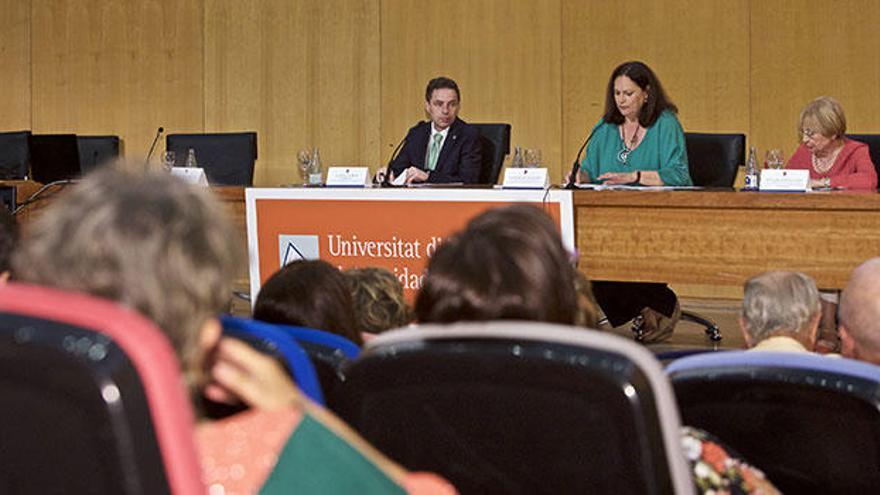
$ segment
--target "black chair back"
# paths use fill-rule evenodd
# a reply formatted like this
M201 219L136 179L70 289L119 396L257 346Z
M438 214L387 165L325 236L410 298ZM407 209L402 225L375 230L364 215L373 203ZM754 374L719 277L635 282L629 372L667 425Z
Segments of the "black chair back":
M16 132L0 132L0 179L8 180L17 179L24 179L28 173L30 162L29 142L31 131L18 131Z
M648 493L689 493L693 487L681 454L677 419L670 390L655 359L637 345L619 337L554 325L517 322L494 322L485 324L460 324L446 327L428 326L385 333L367 343L367 349L347 368L347 377L334 401L337 413L378 449L411 470L436 472L451 481L461 493Z
M184 440L193 433L192 415L173 352L161 332L139 315L114 304L79 294L65 293L43 288L12 284L0 290L0 392L4 400L0 412L0 493L154 494L195 493L202 489L194 442ZM154 371L148 366L163 367Z
M505 158L510 153L510 143L511 125L499 123L478 123L473 125L479 132L482 149L482 164L480 172L479 183L484 184L496 184L498 180Z
M675 360L668 368L684 423L710 432L725 441L750 463L760 468L783 493L871 493L880 488L880 368L863 363L808 354L751 352L726 352L704 354Z
M79 152L80 166L83 174L87 174L94 169L118 158L120 153L119 137L114 135L98 136L87 136L77 135L77 143Z
M213 185L225 185L248 186L253 185L254 162L257 158L257 132L244 132L240 133L182 134L170 134L166 136L166 150L175 152L176 166L184 166L188 150L193 148L199 166L203 168L209 182Z
M35 181L46 184L51 182L79 178L82 172L76 134L35 134L30 136L31 178Z
M867 144L869 149L869 154L879 177L880 175L880 134L850 134L846 136L853 140Z
M687 132L685 137L690 174L694 185L706 187L733 187L738 167L745 163L745 134L737 134L693 133Z

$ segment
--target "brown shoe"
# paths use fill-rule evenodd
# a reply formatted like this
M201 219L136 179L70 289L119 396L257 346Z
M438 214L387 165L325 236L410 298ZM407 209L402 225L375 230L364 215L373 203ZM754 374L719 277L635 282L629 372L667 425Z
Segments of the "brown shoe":
M653 343L660 342L667 339L673 334L675 326L681 317L681 311L679 303L677 301L672 316L668 317L650 307L646 307L641 310L642 325L639 340L645 343Z

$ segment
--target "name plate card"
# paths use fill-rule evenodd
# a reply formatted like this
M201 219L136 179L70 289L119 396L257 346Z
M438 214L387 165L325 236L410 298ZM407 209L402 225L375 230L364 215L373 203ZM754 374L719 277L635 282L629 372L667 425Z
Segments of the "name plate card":
M807 191L809 183L809 170L763 169L761 173L759 184L759 191L775 191L798 192L803 192Z
M331 187L367 187L370 183L370 176L368 167L329 167L327 173L326 186Z
M203 168L197 167L172 167L170 172L172 176L177 177L187 183L193 185L198 185L207 186L208 182Z
M548 172L547 168L507 168L505 171L502 188L511 189L543 189L548 188L550 184Z

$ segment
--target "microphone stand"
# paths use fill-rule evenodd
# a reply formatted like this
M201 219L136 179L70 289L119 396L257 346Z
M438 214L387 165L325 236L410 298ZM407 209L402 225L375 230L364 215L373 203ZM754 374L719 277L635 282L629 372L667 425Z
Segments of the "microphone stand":
M573 163L572 168L569 174L567 183L565 189L571 190L572 189L576 189L575 180L578 170L580 163L580 157L582 153L585 149L599 126L595 126L590 133L580 148Z
M157 130L156 134L149 149L147 156L144 163L144 170L148 170L149 161L153 153L158 140L160 136L164 131L164 128L160 126Z
M399 143L393 152L385 168L385 172L382 180L380 184L381 187L390 187L392 186L390 178L391 171L391 167L394 161L397 157L400 150L406 141L406 135Z

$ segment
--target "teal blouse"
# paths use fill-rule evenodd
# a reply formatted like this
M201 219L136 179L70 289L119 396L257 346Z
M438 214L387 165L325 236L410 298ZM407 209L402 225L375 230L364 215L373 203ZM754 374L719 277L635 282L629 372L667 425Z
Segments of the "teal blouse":
M607 172L657 171L665 186L691 186L692 182L689 173L684 134L681 126L674 114L664 110L652 126L648 128L642 142L628 154L625 164L621 156L624 149L618 126L601 120L597 124L583 160L579 168L588 174L591 182L598 183L597 177Z

